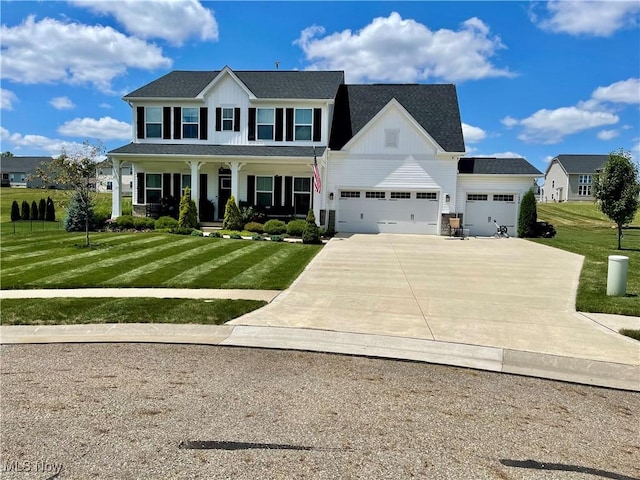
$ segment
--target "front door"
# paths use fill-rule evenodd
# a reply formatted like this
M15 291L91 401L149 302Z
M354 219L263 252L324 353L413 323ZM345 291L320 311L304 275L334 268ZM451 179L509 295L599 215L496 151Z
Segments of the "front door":
M226 204L229 199L231 195L231 175L223 174L219 174L218 197L218 204L217 211L218 219L221 220L224 218Z

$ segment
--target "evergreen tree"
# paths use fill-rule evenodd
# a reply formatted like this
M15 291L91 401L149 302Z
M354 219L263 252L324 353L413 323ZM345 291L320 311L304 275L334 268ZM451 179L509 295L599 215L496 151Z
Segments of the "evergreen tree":
M93 229L95 225L93 206L94 207L92 199L88 196L83 196L82 192L75 191L72 196L67 209L67 215L63 221L63 225L66 231L86 231L88 237L88 231Z
M223 229L228 230L236 230L240 231L243 230L244 226L241 213L236 203L234 196L232 195L228 200L225 207L225 211L223 223Z
M321 242L318 226L315 221L315 217L314 213L312 209L310 209L306 218L307 225L306 226L302 236L302 240L304 244L320 244Z
M521 201L519 215L517 231L519 237L523 238L528 237L536 237L537 211L537 206L534 192L531 188L527 193L525 193Z
M21 206L21 219L24 220L29 220L30 218L30 208L28 202L24 199Z
M46 202L44 198L41 198L39 202L38 211L38 220L45 220L46 212Z
M187 186L180 202L179 211L178 228L198 228L198 215L195 202L191 198L190 190Z
M55 221L55 207L53 202L51 198L47 196L46 207L45 220L48 221Z
M20 220L21 216L20 213L20 209L18 204L15 200L12 202L11 211L11 221L14 222Z
M33 220L38 220L39 215L38 206L35 201L32 201L30 213L30 219Z

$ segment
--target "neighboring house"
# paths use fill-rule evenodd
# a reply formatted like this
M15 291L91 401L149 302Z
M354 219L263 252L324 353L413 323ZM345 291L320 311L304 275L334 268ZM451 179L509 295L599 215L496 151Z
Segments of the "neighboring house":
M540 171L520 171L523 159L511 160L515 165L496 170L458 174L458 163L465 150L455 85L346 85L342 71L234 71L227 67L219 71L174 71L123 97L132 107L135 138L131 143L107 153L114 167L112 216L120 216L123 178L120 168L124 161L133 167L133 210L136 215L149 214L166 197L180 197L187 186L195 199L212 201L216 218L222 219L226 202L232 194L241 205L250 205L272 216L304 216L311 207L320 225L334 231L375 233L379 232L437 234L448 232L450 216L469 217L466 193L490 194L492 203L501 201L492 195L513 195L517 210L518 196L533 184ZM471 227L471 234L485 234L484 224ZM471 208L471 218L481 215ZM510 165L508 159L499 164Z
M609 160L609 155L560 154L552 159L545 173L545 181L542 191L541 198L543 202L588 201L593 201L592 190L593 175Z
M113 191L114 178L111 164L107 161L103 161L97 165L96 172L96 192L109 193ZM132 193L133 184L132 165L124 163L120 165L121 191L122 195L130 196Z
M4 187L15 187L38 188L42 187L42 180L37 175L36 169L44 163L51 161L51 157L12 156L2 156L0 160L1 185Z

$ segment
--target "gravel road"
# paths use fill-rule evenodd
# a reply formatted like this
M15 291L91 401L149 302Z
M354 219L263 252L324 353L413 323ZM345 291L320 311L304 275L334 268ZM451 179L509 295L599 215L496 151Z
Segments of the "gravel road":
M1 346L1 453L3 479L225 479L395 479L412 478L455 479L627 479L640 477L640 394L427 364L324 354L206 346L132 344L66 344Z

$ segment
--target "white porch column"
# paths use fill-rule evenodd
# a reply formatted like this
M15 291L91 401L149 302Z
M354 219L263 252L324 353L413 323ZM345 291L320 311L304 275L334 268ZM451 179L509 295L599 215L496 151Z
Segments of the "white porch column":
M121 165L121 161L112 158L112 174L113 178L112 187L112 213L111 218L114 219L122 215L122 208Z
M244 164L237 161L232 161L234 162L229 162L229 166L231 171L231 193L235 200L237 205L239 205L238 191L239 189L239 172L244 165Z
M196 207L196 211L198 211L198 222L199 220L199 170L202 163L195 161L191 161L187 163L189 163L191 171L191 199L194 200Z

